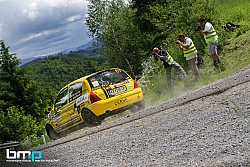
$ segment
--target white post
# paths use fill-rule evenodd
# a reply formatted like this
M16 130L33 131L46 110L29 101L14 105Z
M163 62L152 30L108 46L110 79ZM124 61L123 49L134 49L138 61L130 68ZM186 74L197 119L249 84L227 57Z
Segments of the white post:
M42 138L45 145L46 141L44 135L41 135Z
M2 59L2 54L0 54L0 66L3 64Z

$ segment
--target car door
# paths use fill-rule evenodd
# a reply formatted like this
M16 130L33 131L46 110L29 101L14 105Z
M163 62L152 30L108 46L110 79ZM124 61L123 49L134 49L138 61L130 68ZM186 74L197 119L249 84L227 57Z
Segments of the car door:
M67 127L67 122L71 121L70 120L69 115L70 107L69 100L68 87L67 87L60 91L55 102L55 113L53 114L54 118L52 118L53 123L56 125L56 130L59 131L60 131Z
M82 96L82 84L83 86L82 80L81 82L77 82L70 85L69 90L69 98L68 113L68 117L70 118L68 127L69 126L73 125L78 122L81 121L81 114L77 105L77 104L76 100L80 97Z

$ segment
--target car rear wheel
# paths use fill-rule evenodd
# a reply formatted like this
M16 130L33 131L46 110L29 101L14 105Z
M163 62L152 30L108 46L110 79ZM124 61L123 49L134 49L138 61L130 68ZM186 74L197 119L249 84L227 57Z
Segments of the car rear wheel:
M84 121L87 125L88 126L92 127L93 126L97 126L101 124L101 120L91 111L88 109L83 109L82 112L82 117L84 120Z
M144 99L140 101L133 104L130 108L130 110L134 113L142 110L145 109L145 103Z
M50 125L46 125L46 131L48 135L50 138L51 139L56 140L60 138L59 134L55 132L55 131Z

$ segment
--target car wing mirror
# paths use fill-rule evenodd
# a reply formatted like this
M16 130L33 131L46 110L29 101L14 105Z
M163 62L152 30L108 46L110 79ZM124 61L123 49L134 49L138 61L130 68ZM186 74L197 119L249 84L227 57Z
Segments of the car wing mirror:
M48 113L52 111L52 108L50 107L46 109L48 110L47 111Z

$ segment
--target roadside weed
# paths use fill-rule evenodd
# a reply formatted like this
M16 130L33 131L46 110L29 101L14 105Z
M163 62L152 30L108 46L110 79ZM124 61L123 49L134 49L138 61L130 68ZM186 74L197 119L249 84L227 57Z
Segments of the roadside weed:
M247 117L239 106L231 99L230 100L231 103L227 102L220 102L219 104L227 105L228 106L235 111L236 114L249 126L250 126L250 123Z

